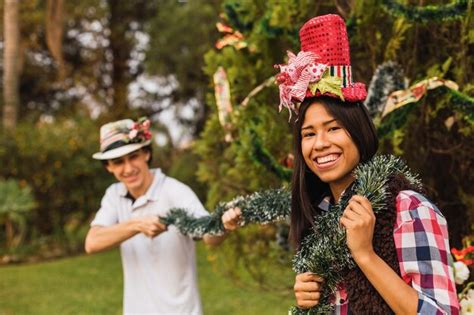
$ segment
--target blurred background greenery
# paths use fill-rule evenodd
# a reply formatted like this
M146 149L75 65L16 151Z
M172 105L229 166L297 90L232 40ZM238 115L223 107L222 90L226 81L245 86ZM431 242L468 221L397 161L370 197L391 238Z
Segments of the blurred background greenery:
M273 65L285 62L286 50L299 51L298 30L305 21L316 15L335 13L345 17L349 34L354 79L367 84L376 81L379 67L389 61L397 65L396 72L373 87L370 106L381 137L381 153L394 153L403 157L422 178L430 195L448 219L452 246L460 247L463 237L471 235L474 215L473 58L474 32L471 0L409 0L262 0L248 1L226 0L151 0L143 1L93 0L75 1L53 0L10 0L0 3L3 20L0 33L2 84L1 96L2 124L0 140L0 260L3 264L24 263L28 265L0 267L0 313L14 314L51 313L111 313L120 311L121 289L119 264L116 252L89 257L74 257L46 263L31 264L60 257L82 255L85 234L106 188L114 179L90 156L98 150L98 131L101 124L119 118L148 116L152 119L155 138L154 165L191 186L210 210L220 201L228 200L236 195L288 184L288 169L291 165L291 134L287 113L277 113L278 89L272 83L276 70ZM286 241L287 223L266 226L251 226L234 233L220 248L211 251L199 246L200 287L206 314L265 314L262 303L275 307L266 309L266 314L283 313L292 302L291 250ZM381 112L388 94L432 77L455 81L459 87L457 91L446 87L425 91L420 99L382 118ZM215 73L224 70L229 90L227 109L217 105ZM55 306L38 288L70 302Z

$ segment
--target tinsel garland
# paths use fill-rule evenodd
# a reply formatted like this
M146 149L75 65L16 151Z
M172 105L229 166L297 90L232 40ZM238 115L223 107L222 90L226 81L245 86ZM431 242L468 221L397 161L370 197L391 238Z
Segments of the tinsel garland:
M247 196L239 196L228 202L219 203L212 213L208 216L196 218L188 214L187 210L180 208L172 208L166 216L160 217L160 221L166 225L172 224L177 227L180 232L193 238L202 238L204 234L215 235L221 235L225 233L225 230L221 220L223 213L227 210L238 206L242 210L242 215L240 223L243 226L252 223L265 224L280 221L288 217L291 210L291 201L290 192L284 188L272 189L261 192L257 192Z
M367 108L372 118L382 113L388 96L395 91L405 89L403 69L400 65L392 61L388 61L378 66L373 76L368 90L368 94L364 104Z
M448 93L450 98L448 104L455 111L461 112L464 118L469 124L474 125L474 98L471 97L461 92L442 86L430 93L440 93L434 95L440 95L444 93ZM418 102L412 103L400 108L386 116L377 127L377 133L379 138L383 138L389 135L394 131L403 127L407 122L411 112L416 108L423 99Z
M471 97L458 91L452 90L453 89L443 88L446 90L451 94L451 100L454 108L459 110L465 114L465 118L469 123L474 125L474 98Z
M409 168L396 156L377 156L365 164L360 164L354 171L355 181L350 192L343 195L339 203L331 207L327 213L315 217L313 232L304 238L298 251L293 260L293 270L297 273L312 272L321 276L325 281L319 304L313 308L305 310L294 307L290 310L292 314L329 314L334 307L330 304L330 298L335 291L337 286L343 279L346 271L356 267L346 243L346 236L345 229L340 225L339 220L351 197L355 194L367 197L371 203L375 214L388 208L385 202L387 195L387 185L391 175L401 173L412 185L421 186L417 176L410 173Z
M339 203L334 206L326 213L316 217L313 232L304 238L298 251L293 259L293 269L296 273L311 272L319 275L325 279L325 283L319 304L313 308L305 310L294 307L290 308L291 314L326 314L332 311L333 307L330 303L330 297L335 292L337 284L343 280L344 272L349 270L355 266L346 243L346 236L344 228L339 224L339 220L351 197L355 194L367 197L371 203L375 214L387 208L385 201L387 197L387 184L391 175L402 174L412 185L421 186L417 176L410 173L406 165L397 157L391 156L377 156L368 162L358 166L354 171L355 181L350 192L343 195ZM185 209L177 208L171 209L167 215L159 218L166 225L174 224L180 232L194 238L202 238L204 234L221 235L226 232L220 218L227 209L238 207L242 210L242 216L241 227L250 223L265 224L285 219L289 216L291 207L291 198L290 193L286 188L269 190L252 194L248 196L240 196L226 203L219 203L211 215L198 218L189 215Z
M430 21L449 21L459 19L465 16L468 10L469 6L468 2L473 0L457 0L452 3L443 5L428 5L423 7L403 5L395 0L383 0L382 3L383 8L390 14L394 16L403 17L411 21L426 23Z
M276 175L283 181L288 182L290 181L292 174L292 170L279 164L274 158L268 150L264 148L258 135L256 131L252 127L250 130L252 149L252 157L254 161L261 164L267 168L267 170Z

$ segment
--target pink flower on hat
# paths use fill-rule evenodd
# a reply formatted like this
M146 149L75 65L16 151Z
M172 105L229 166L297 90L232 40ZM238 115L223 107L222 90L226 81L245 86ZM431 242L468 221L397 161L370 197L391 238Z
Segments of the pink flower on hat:
M316 63L318 57L315 53L308 51L301 51L296 55L289 51L287 52L289 59L287 65L275 65L280 68L280 74L277 75L277 80L279 85L280 95L280 110L284 107L290 109L290 116L291 114L291 110L295 110L294 99L298 102L302 102L306 96L306 92L310 83L319 81L326 69L328 65Z
M151 120L147 119L142 123L143 128L145 129L149 129L150 127L150 121Z
M138 135L138 130L136 129L132 129L128 134L129 139L132 140ZM135 126L131 127L134 128L134 127Z

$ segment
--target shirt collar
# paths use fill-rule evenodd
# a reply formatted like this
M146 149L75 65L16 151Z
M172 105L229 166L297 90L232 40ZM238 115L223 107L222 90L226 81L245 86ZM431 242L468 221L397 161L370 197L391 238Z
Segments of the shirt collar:
M322 199L318 206L319 209L326 212L330 210L329 209L332 204L331 202L332 198L331 194L330 193ZM346 193L350 193L352 192L355 181L354 181L341 193L341 197L345 195Z
M139 199L145 197L147 201L148 200L155 201L158 199L158 191L161 186L162 181L165 179L165 175L162 173L161 169L157 168L158 169L153 169L149 170L154 174L152 183L145 194L143 196L139 197ZM128 197L128 192L125 185L122 183L120 183L119 190L119 195L122 197Z

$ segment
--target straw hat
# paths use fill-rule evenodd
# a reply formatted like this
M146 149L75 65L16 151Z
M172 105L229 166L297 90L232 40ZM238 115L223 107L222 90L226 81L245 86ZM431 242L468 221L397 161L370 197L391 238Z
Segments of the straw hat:
M125 119L105 124L100 129L100 152L93 154L92 158L99 160L106 160L118 158L150 144L152 136L149 130L150 122L147 118L141 118L137 123L130 119Z

